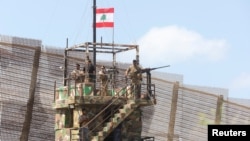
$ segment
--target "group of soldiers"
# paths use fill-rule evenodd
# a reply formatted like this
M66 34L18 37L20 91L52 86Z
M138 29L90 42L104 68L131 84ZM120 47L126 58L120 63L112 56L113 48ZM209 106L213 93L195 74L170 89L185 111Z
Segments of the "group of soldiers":
M130 66L128 68L125 72L126 81L128 78L130 81L130 88L132 92L136 98L140 98L140 92L142 79L142 75L141 71L142 69L139 64L137 60L133 60L133 64ZM94 82L96 74L96 70L94 65L92 64L91 60L87 60L87 65L86 63L82 70L80 68L80 64L77 63L76 65L76 69L74 69L71 73L71 78L73 78L74 79L76 84L78 83L87 82ZM101 96L105 96L107 95L108 85L109 80L107 72L105 66L101 66L100 70L98 73L101 84L100 94Z

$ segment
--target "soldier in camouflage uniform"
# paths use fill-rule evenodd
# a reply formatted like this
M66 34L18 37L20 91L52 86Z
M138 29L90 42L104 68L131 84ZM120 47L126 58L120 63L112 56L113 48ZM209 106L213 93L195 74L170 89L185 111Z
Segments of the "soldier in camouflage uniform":
M136 98L140 98L141 86L142 76L141 69L142 69L139 65L137 60L133 60L133 65L132 65L127 69L125 73L126 77L128 77L131 81L131 87L133 88L131 88L133 92L133 94Z
M82 115L80 115L78 121L80 128L79 132L80 136L80 141L89 141L88 134L88 125L85 125L88 123L89 119L86 112L86 109L83 108L82 111Z
M83 73L80 69L80 64L77 63L76 65L76 69L75 69L71 72L71 76L75 81L76 85L77 84L82 82L82 80L81 74Z
M102 66L100 72L99 70L99 74L101 82L101 90L100 95L102 96L106 96L108 88L108 75L107 77L105 66Z

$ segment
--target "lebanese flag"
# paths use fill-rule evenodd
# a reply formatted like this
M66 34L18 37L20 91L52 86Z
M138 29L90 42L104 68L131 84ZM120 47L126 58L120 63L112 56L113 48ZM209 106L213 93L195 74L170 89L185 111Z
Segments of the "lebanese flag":
M96 11L96 28L109 27L113 28L114 26L114 19L113 21L114 13L114 8L97 8Z

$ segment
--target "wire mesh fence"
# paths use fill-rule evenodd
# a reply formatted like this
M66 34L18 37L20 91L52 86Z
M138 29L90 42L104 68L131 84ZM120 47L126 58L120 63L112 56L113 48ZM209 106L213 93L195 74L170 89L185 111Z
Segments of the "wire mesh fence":
M64 49L47 46L43 46L40 40L29 39L0 35L0 141L15 141L27 138L29 141L50 140L55 140L54 130L55 118L55 110L53 109L54 93L54 86L62 86L64 74L62 68L64 65ZM152 83L155 84L155 91L157 102L155 106L142 107L142 122L143 120L142 136L152 136L158 141L174 140L197 141L207 140L207 125L217 122L221 124L250 124L250 110L249 106L237 104L229 101L225 98L219 99L220 95L226 96L226 90L216 91L196 87L192 87L182 84L182 76L174 74L162 74L158 73L157 75L152 74ZM81 53L73 52L69 54L68 69L68 73L74 69L75 63L84 62L85 56ZM119 74L117 80L125 81L123 75L128 64L119 65ZM112 63L107 63L99 61L96 66L106 65L112 67ZM220 109L218 112L218 105Z

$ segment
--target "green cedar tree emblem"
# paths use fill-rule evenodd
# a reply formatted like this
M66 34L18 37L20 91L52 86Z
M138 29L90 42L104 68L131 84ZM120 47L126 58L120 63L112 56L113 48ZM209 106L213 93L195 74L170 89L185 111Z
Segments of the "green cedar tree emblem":
M108 18L107 17L104 13L101 17L101 21L104 21Z

